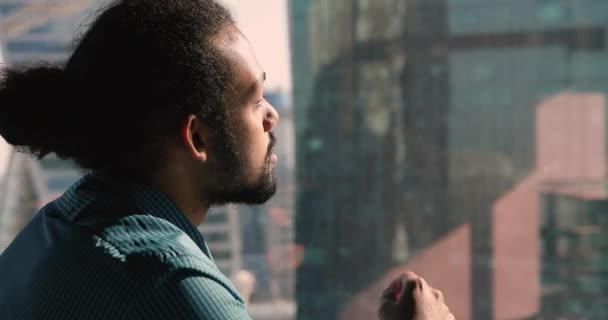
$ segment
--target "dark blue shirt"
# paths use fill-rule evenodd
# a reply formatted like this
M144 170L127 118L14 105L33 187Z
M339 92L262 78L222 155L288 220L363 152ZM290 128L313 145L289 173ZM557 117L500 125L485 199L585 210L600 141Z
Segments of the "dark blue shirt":
M61 197L43 208L14 240L0 257L0 319L249 319L243 300L231 283L217 268L201 234L179 209L163 194L147 186L121 182L90 173L76 183Z

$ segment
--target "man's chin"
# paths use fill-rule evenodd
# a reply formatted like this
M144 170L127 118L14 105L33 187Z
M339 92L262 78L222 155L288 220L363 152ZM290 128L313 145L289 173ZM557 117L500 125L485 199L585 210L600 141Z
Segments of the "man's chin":
M261 185L254 188L249 188L231 192L223 192L214 196L213 203L216 205L222 205L234 203L235 204L258 205L263 204L270 200L276 193L277 189L277 185L275 181L269 181Z
M269 201L276 193L276 184L274 188L270 188L266 190L259 190L253 191L249 193L243 194L240 198L238 197L232 202L250 205L260 205L265 203Z

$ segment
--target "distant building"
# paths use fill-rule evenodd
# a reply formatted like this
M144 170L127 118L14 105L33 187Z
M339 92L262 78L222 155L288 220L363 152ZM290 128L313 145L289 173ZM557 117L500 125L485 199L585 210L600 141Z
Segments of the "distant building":
M0 22L3 32L3 42L5 58L8 64L20 63L31 60L42 60L59 64L65 63L72 48L72 40L81 31L80 26L86 26L86 19L91 18L97 5L103 1L96 0L68 0L48 2L33 0L0 0Z
M210 210L203 224L197 227L203 236L218 267L227 277L231 277L241 270L243 265L241 249L242 244L241 237L240 217L237 207L230 205Z

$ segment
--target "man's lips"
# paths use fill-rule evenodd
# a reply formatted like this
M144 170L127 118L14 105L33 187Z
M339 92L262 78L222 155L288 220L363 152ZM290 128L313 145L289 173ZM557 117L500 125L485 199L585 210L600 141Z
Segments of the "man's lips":
M273 132L269 132L269 139L270 139L268 147L268 157L271 164L276 165L278 158L273 152L274 147L276 143L276 138Z

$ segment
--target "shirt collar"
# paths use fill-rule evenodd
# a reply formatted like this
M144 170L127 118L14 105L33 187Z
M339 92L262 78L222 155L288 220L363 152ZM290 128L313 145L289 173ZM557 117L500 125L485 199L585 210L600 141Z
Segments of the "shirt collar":
M163 219L173 224L189 236L203 252L207 256L212 259L210 252L199 230L173 202L170 198L163 193L148 185L122 181L97 173L91 173L86 175L67 190L55 203L70 219L75 219L79 212L92 203L107 197L109 202L115 202L117 196L124 201L124 209L133 209L139 212Z

